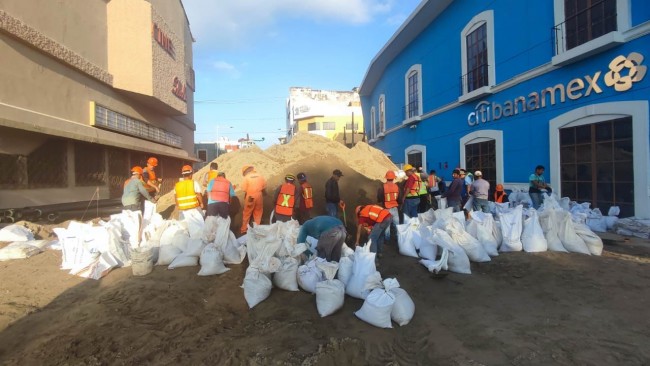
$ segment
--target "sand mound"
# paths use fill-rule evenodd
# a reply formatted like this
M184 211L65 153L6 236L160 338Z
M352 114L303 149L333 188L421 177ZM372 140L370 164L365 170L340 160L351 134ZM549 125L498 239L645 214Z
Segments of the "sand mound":
M380 151L363 142L359 142L351 149L341 144L320 136L308 133L299 133L289 143L282 145L274 145L265 150L253 147L222 155L215 160L219 165L219 170L225 172L228 179L235 185L239 185L242 179L241 168L245 165L251 164L268 180L268 194L265 203L265 219L267 219L273 206L271 196L277 186L281 184L286 174L304 172L314 188L315 207L313 215L325 214L324 189L325 183L335 169L343 170L344 175L339 184L342 198L347 204L349 215L355 205L375 202L376 191L387 170L394 170L398 168ZM161 197L158 203L158 211L164 215L174 217L173 209L174 201L173 191ZM233 217L233 224L236 228L241 221L241 213L236 202L231 212ZM194 179L202 183L209 170L209 165L194 173ZM243 199L243 193L238 191L238 197Z

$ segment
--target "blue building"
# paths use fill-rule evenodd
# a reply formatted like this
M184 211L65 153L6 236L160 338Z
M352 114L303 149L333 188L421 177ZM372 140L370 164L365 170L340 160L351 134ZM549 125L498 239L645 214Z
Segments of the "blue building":
M611 204L621 206L621 217L634 216L650 219L650 121L649 117L650 75L646 75L650 48L650 3L646 0L562 0L532 1L510 0L479 1L475 0L424 0L370 63L360 89L363 112L370 144L386 153L397 164L407 163L435 171L449 182L453 168L463 167L470 171L481 170L493 188L498 182L511 189L528 189L528 178L538 164L546 166L545 177L555 191L574 200L591 203L606 213Z

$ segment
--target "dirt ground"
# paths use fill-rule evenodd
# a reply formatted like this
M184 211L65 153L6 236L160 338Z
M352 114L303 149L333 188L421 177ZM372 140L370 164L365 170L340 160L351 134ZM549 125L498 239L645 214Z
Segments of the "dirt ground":
M249 311L241 287L247 263L230 266L232 270L220 276L202 277L196 276L199 266L170 270L157 266L149 276L133 277L130 268L116 269L100 280L85 280L60 271L61 253L50 249L29 259L0 263L0 364L13 365L430 365L647 365L650 361L650 270L650 243L632 244L609 238L602 257L560 253L504 253L487 263L472 263L472 275L449 274L443 278L433 278L415 259L399 255L395 247L388 247L379 267L383 277L396 277L416 303L416 314L409 325L381 330L360 320L352 313L361 307L362 300L346 297L344 308L332 316L320 318L315 307L315 296L304 292L290 292L274 289L269 298Z

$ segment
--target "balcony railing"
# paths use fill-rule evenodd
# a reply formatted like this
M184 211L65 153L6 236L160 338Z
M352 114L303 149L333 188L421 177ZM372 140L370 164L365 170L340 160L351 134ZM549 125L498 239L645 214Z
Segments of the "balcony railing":
M617 30L616 0L603 0L595 3L590 7L580 11L570 17L566 17L564 22L556 25L552 28L552 36L554 52L554 56L561 54L569 50L613 31Z
M477 67L471 70L465 74L460 77L460 96L473 91L482 87L489 85L489 64L485 64Z
M419 115L419 104L417 99L410 102L406 105L402 107L402 115L406 116L407 119L415 117Z

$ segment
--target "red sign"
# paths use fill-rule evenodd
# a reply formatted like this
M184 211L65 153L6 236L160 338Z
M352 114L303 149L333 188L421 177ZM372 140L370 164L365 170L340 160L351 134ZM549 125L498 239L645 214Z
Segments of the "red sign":
M152 36L156 41L171 57L175 59L175 49L172 41L170 37L168 36L158 27L156 23L153 23L152 28Z
M173 85L172 92L175 96L182 100L186 102L186 86L178 77L174 77L173 81Z

